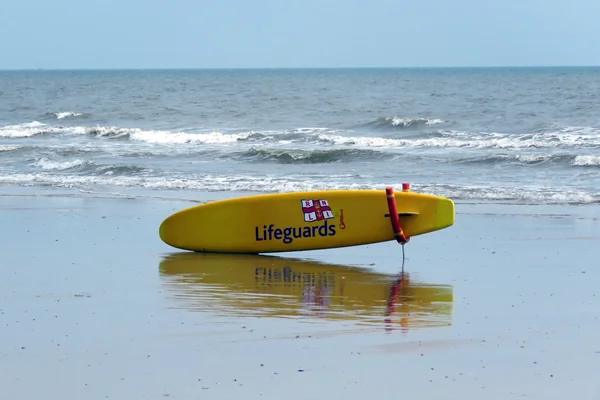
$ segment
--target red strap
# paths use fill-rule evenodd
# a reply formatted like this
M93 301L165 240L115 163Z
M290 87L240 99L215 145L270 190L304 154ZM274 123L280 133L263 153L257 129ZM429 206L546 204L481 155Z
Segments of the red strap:
M402 244L406 243L410 239L407 239L400 225L396 202L393 187L386 187L387 200L390 217L391 222L395 237L398 242Z

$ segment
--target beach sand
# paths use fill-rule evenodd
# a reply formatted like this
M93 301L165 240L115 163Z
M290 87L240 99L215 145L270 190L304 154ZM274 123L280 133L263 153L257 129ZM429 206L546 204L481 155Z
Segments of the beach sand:
M530 206L457 203L456 224L448 229L412 239L406 246L405 274L401 276L402 247L394 242L348 248L251 257L200 255L169 248L158 237L158 225L170 213L195 204L182 200L131 198L95 198L87 196L14 194L4 191L0 197L0 291L0 399L7 399L323 399L403 398L434 399L556 399L560 398L597 399L600 394L597 372L600 365L600 311L598 300L600 224L598 206ZM197 199L210 200L220 195L200 194Z

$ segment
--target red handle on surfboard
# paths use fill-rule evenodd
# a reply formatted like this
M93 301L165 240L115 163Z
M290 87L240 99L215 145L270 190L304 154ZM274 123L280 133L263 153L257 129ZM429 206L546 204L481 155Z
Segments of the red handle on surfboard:
M388 207L392 226L396 240L400 243L403 244L409 241L409 240L405 235L400 225L396 202L393 187L386 187L386 191Z

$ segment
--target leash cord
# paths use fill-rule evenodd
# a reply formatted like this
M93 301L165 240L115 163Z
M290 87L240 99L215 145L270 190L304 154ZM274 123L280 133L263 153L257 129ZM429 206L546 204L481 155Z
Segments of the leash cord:
M404 272L405 256L405 250L404 243L401 244L402 248L402 266L401 268L403 274Z

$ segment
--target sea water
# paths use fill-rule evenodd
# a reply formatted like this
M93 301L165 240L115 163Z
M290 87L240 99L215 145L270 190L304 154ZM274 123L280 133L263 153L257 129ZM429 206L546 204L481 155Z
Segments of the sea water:
M327 189L382 189L389 184L400 189L402 182L410 182L413 190L469 201L497 201L530 204L579 204L600 202L600 68L576 68L319 69L0 71L0 186L5 190L45 191L55 189L78 192L121 195L157 193L198 198L207 192L265 193Z

